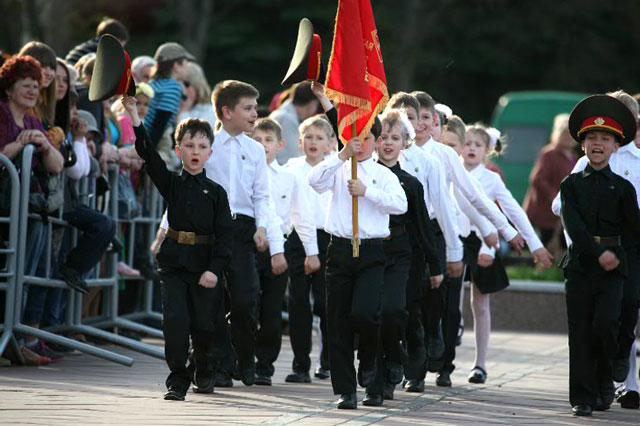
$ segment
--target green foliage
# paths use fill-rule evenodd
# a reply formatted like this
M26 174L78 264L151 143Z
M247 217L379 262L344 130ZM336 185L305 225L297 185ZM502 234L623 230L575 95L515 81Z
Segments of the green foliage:
M541 270L535 267L526 265L506 266L506 268L508 277L512 280L522 280L545 281L564 281L562 270L554 266L545 270Z

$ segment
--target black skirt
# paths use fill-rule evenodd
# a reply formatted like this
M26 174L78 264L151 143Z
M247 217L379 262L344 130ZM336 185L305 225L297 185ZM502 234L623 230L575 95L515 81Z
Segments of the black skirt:
M464 249L464 260L468 267L465 274L465 280L470 281L475 285L482 294L488 294L495 293L504 289L509 286L509 280L504 265L498 252L496 251L493 263L487 267L481 267L477 265L477 258L483 242L477 236L475 232L471 232L468 237L462 238Z

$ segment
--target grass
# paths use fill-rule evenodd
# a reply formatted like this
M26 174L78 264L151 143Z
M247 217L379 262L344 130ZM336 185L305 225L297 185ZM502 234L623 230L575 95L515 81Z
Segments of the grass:
M525 265L514 265L510 266L506 266L506 269L508 277L513 280L522 280L545 281L557 281L562 282L564 279L562 270L554 266L545 270L541 270L533 266Z

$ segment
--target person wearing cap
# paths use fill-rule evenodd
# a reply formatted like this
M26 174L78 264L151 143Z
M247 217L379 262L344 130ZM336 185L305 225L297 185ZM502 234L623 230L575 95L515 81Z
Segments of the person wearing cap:
M617 389L618 396L617 400L623 408L636 409L640 408L640 397L638 391L638 383L636 373L636 356L635 333L638 317L638 304L640 296L640 256L638 247L626 247L628 271L624 286L620 320L620 331L618 337L618 352L613 365L613 380L623 385ZM608 163L613 172L631 182L635 189L640 207L640 138L637 132L634 141L623 146L613 153ZM640 107L635 99L624 91L620 90L609 94L624 103L635 116L639 117ZM578 173L583 171L588 163L588 158L584 156L578 160L571 173ZM559 216L561 207L560 194L553 201L553 213Z
M187 70L186 61L195 61L195 57L179 44L174 42L168 42L159 46L154 55L155 65L152 69L150 85L155 95L150 103L148 112L144 120L145 128L152 142L157 146L168 127L172 125L179 110L183 94L183 87L181 83L185 78Z
M617 354L619 323L625 278L628 274L628 262L625 248L636 246L640 243L640 213L635 189L630 182L612 171L609 162L612 154L632 141L636 134L636 119L627 107L614 97L606 95L593 95L582 100L573 110L569 119L569 129L573 138L580 143L588 159L588 163L583 171L571 174L562 181L560 186L562 222L571 242L559 265L564 269L569 333L569 399L575 416L590 416L593 410L607 410L613 400L613 381L612 362Z

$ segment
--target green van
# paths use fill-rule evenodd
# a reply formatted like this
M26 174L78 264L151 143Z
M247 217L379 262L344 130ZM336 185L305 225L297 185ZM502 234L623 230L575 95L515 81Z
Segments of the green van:
M504 172L507 185L515 198L522 204L529 185L529 176L534 163L542 147L548 143L552 129L554 117L558 114L571 112L574 106L587 95L582 93L551 91L521 91L506 93L500 97L492 115L491 125L501 131L506 137L507 148L503 154L493 160Z

